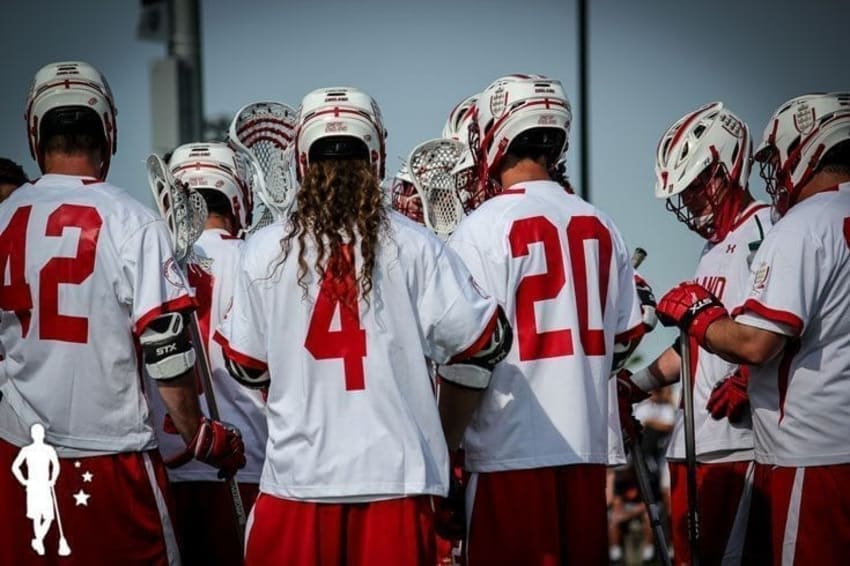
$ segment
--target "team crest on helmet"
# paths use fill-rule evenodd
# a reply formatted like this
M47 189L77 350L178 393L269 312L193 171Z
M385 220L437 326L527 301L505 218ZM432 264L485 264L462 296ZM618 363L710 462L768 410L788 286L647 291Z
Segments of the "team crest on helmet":
M802 101L798 106L794 114L793 119L794 127L799 133L804 135L812 131L815 125L816 119L815 109L809 106L809 105L806 101Z
M508 93L502 86L499 86L491 97L489 102L491 114L496 118L500 117L504 111L507 105Z

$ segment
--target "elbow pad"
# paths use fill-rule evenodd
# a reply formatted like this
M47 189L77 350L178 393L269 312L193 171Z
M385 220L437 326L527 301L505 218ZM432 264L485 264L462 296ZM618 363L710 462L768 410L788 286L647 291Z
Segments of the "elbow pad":
M161 315L150 322L141 334L140 338L145 366L149 375L155 380L167 380L176 378L183 374L194 366L196 359L196 355L188 331L186 314L175 312Z
M254 389L260 389L266 387L270 384L270 377L267 370L260 370L246 367L234 361L225 355L225 365L228 371L233 378L242 385Z
M462 386L478 389L483 389L488 386L492 372L496 365L505 359L512 346L513 340L513 335L511 327L501 307L497 307L496 321L488 341L484 346L471 355L460 360L454 360L448 364L440 367L439 373L442 378Z

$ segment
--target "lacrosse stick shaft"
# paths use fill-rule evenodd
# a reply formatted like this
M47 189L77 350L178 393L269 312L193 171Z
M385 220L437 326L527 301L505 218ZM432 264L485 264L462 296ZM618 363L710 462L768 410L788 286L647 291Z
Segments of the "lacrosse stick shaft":
M668 566L672 564L669 553L669 548L664 529L659 505L655 500L650 481L650 475L641 446L637 441L629 444L630 454L638 485L639 491L647 511L654 536L656 549L662 565Z
M700 562L699 545L699 518L696 475L697 471L694 424L693 379L691 372L691 356L689 339L687 334L682 332L680 336L681 378L681 386L683 395L685 444L686 460L688 507L687 517L688 537L692 565L699 566Z
M64 535L64 532L55 491L55 487L51 484L51 494L60 536L59 547L59 554L65 556L69 555L71 552L70 548Z
M206 345L201 336L197 316L197 312L193 312L189 325L192 339L199 354L196 358L196 368L200 373L210 419L221 421L213 389L212 380ZM235 518L237 522L237 534L241 548L244 548L244 538L247 519L238 485L235 476L227 480L232 501Z

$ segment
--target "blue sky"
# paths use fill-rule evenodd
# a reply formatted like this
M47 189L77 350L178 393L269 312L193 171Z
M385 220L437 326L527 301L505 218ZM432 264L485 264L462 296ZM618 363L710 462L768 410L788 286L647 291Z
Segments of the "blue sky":
M642 245L650 254L641 270L659 293L692 274L702 243L653 198L655 145L665 129L683 114L711 100L721 100L749 124L757 144L769 115L782 101L804 92L850 89L850 35L846 30L850 9L847 2L776 0L724 0L683 2L672 0L592 0L590 8L590 72L591 200L615 219L630 246ZM518 72L539 73L561 79L577 111L576 9L572 0L428 0L325 0L249 1L201 0L206 115L231 114L247 102L273 98L296 106L307 91L324 86L354 85L372 94L381 105L388 131L389 171L394 171L405 154L420 141L439 135L450 107L501 75ZM136 40L138 3L130 1L5 0L5 13L15 15L0 20L0 47L5 55L0 93L0 154L22 163L30 175L38 174L26 145L23 109L27 86L38 67L53 60L82 59L95 65L108 76L118 104L119 148L108 179L150 204L143 163L151 148L148 70L154 59L165 55L165 46ZM657 330L641 348L646 356L658 353L674 336L670 330ZM573 179L579 182L577 120L573 127L569 165ZM762 184L754 172L751 185L755 196L764 198Z

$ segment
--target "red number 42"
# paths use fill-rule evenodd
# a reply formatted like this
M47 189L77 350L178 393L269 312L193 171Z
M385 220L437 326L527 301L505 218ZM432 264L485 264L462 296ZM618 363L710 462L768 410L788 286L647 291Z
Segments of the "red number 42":
M81 343L86 343L88 338L88 317L64 315L59 313L59 284L80 284L94 272L96 247L102 220L97 210L88 206L65 204L55 209L48 217L44 237L62 237L66 228L75 227L81 229L76 255L72 257L52 257L39 270L38 301L39 339ZM16 210L6 228L0 235L0 309L14 312L21 323L23 337L28 335L33 307L33 300L30 286L26 279L26 268L27 230L33 206L25 206ZM10 282L5 281L8 272Z

